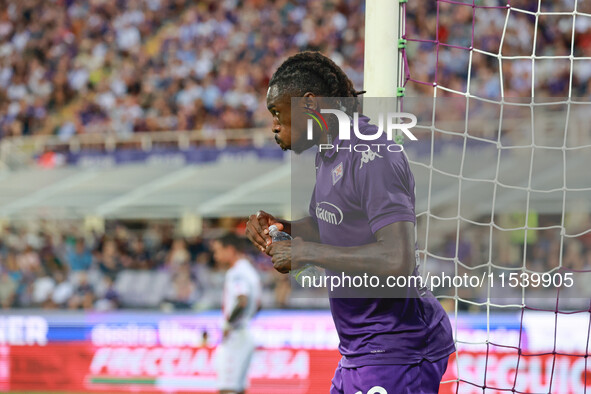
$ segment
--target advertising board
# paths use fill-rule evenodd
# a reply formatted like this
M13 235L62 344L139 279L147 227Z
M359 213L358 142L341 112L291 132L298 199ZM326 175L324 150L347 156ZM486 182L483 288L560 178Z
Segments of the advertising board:
M219 311L194 314L167 314L151 312L81 313L22 311L8 313L0 318L0 392L13 391L172 392L216 392L215 349L221 339ZM517 373L516 390L524 392L547 392L552 378L552 392L575 393L591 388L591 368L584 357L588 340L589 315L585 314L564 315L556 319L554 314L540 313L523 316L514 314L492 315L488 325L484 316L471 314L452 317L459 352L451 357L440 393L455 393L458 385L461 393L482 392L482 386L503 389L512 388ZM340 356L337 349L338 339L329 311L268 311L259 314L251 327L258 346L249 372L250 393L326 393Z

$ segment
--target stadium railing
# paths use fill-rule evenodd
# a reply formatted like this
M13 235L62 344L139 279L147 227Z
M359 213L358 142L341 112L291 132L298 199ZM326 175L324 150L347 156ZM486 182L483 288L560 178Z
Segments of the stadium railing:
M82 150L90 150L107 153L127 149L134 149L148 152L158 146L181 151L200 146L212 147L223 149L229 146L247 146L259 148L269 145L274 147L275 143L270 128L263 128L215 130L176 131L140 132L128 135L93 133L75 135L66 140L56 135L40 135L0 138L0 170L7 166L12 168L30 164L32 159L46 152L76 153ZM551 112L544 114L536 114L536 134L550 140L560 136L564 130L563 120L557 118ZM516 142L530 134L531 119L510 118L503 120L503 129L507 131L507 136ZM495 135L497 125L472 122L479 130L479 134L486 139ZM464 121L437 123L437 129L458 130L464 129ZM570 120L569 130L584 130L574 123L584 121L583 117L578 117L575 113ZM569 139L575 142L582 137L570 132Z
M137 149L150 152L156 145L172 149L185 150L193 146L208 146L223 149L231 145L261 147L273 143L272 134L268 128L256 128L251 129L176 131L140 132L125 136L113 134L102 134L94 133L77 135L65 140L56 135L42 135L11 137L0 140L0 163L25 164L32 158L45 152L51 151L60 152L78 152L85 149L107 152L111 152L122 149Z

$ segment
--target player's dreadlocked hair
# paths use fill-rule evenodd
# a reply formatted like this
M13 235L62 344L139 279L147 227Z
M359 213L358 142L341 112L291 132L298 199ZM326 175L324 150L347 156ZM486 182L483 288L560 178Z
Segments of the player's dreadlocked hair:
M269 86L277 85L281 91L288 93L293 97L303 96L307 92L311 92L320 97L355 97L366 92L355 90L352 82L338 65L333 61L319 52L309 51L305 51L292 56L285 60L273 75L269 83ZM347 105L349 111L354 111L357 104L353 105ZM346 100L348 101L357 103L357 100Z

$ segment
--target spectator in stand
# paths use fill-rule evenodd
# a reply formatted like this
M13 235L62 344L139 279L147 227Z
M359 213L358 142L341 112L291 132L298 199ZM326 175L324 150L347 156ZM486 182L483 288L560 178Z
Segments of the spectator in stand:
M19 269L24 275L32 278L39 274L43 273L43 271L38 253L35 251L31 245L27 245L24 251L18 254L16 261Z
M74 250L70 251L67 255L67 259L70 270L74 273L77 273L81 271L87 271L91 267L92 261L92 255L90 251L86 248L85 241L82 237L76 240Z
M204 260L213 264L212 257L202 236L196 236L194 237L190 237L187 241L187 248L190 254L190 260L195 262L201 259L206 259Z
M184 240L179 238L173 241L172 247L166 259L166 265L167 269L174 273L178 271L183 264L187 264L190 262L191 256L187 248L186 244Z
M121 272L122 266L118 249L115 241L111 240L106 240L103 245L101 252L97 254L98 267L101 273L106 276L114 279L120 270Z
M88 277L85 271L78 277L78 284L74 291L74 293L68 302L69 309L80 309L89 310L93 308L95 297L94 291L92 286L88 281Z
M6 255L6 264L5 262L6 271L10 277L14 282L20 284L17 288L17 295L22 291L23 273L19 269L17 262L16 255L13 251L9 251Z
M64 265L60 258L54 252L52 247L47 244L51 241L45 240L45 246L41 249L40 254L41 263L45 271L51 273L59 271L67 270L68 267Z
M54 280L50 275L44 274L43 276L39 276L38 278L34 280L33 285L32 301L35 306L42 307L48 307L50 304L51 296L54 290L56 285Z
M562 263L564 267L577 271L583 270L585 265L585 256L582 243L576 239L565 240L565 250Z
M66 275L61 271L55 271L53 276L55 283L55 287L51 296L51 300L52 302L51 307L56 307L61 308L65 307L70 299L74 293L74 287L72 283L68 281Z
M18 284L11 276L8 272L3 270L0 274L0 308L5 309L11 308L15 303L17 292Z
M98 298L95 304L95 308L102 311L118 309L120 306L119 295L114 287L114 283L111 277L105 275L104 282L105 287L101 294L97 294Z
M169 292L167 298L167 302L176 309L190 309L197 300L197 287L195 283L195 279L191 271L189 263L182 263L178 268L177 272L173 277L172 287Z
M138 237L132 241L128 257L132 262L128 265L132 268L139 269L150 269L154 268L153 260L152 259L151 254L146 248L143 240Z

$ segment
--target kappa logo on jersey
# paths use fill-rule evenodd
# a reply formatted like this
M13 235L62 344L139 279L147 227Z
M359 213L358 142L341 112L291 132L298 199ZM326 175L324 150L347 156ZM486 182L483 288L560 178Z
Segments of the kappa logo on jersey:
M332 171L332 177L333 187L343 176L343 164L341 161Z
M362 152L361 163L359 168L361 169L365 163L372 161L377 157L378 158L384 158L376 152L374 152L370 150Z
M318 203L316 207L316 215L317 219L321 220L330 224L338 225L342 222L343 218L343 213L341 209L335 205L331 203L323 201Z

